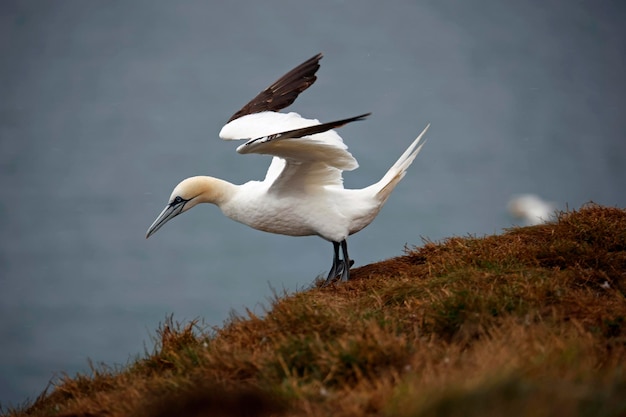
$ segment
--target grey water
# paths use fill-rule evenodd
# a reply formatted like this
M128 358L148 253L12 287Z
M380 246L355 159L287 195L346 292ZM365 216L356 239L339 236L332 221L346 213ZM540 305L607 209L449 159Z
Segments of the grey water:
M403 248L456 235L500 233L517 222L506 213L507 200L517 193L535 193L563 208L577 208L590 200L606 205L626 207L626 65L625 6L620 1L465 1L443 0L381 2L320 0L316 2L248 1L2 1L0 5L0 403L5 406L31 400L62 374L89 373L89 362L123 365L152 347L154 331L169 313L178 321L200 318L219 327L233 310L243 313L248 308L261 313L274 292L302 290L331 266L332 245L316 237L296 238L265 234L228 220L214 206L199 207L172 221L147 241L144 232L165 204L174 185L191 175L212 175L237 183L263 178L269 157L236 154L236 143L219 140L217 134L226 120L253 96L291 68L318 52L325 53L317 82L288 109L326 121L373 111L369 120L349 125L339 131L362 167L345 175L346 187L363 187L379 179L427 123L431 123L427 144L374 223L348 241L357 266L403 254Z

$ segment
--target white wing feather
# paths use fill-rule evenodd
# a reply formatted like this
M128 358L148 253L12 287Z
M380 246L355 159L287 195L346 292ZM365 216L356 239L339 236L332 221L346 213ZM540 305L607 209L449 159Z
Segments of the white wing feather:
M269 111L266 111L243 116L224 125L219 134L220 138L227 140L246 140L259 138L282 132L320 124L319 120L313 119L307 119L294 112L286 113L281 113Z
M329 165L346 170L358 168L358 163L348 151L341 137L333 129L325 132L300 138L272 141L257 141L249 146L241 146L236 150L240 153L256 153L267 154L304 162L314 161L325 162ZM294 112L288 113L262 112L241 117L225 125L220 132L219 137L225 140L248 140L262 138L287 131L321 124L317 119L307 119Z

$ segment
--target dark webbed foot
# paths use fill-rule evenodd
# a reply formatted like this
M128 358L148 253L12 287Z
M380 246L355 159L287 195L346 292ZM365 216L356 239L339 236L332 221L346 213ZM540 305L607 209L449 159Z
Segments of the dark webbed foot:
M349 262L343 261L342 264L342 270L340 276L341 276L341 280L342 282L346 282L349 280L350 276L350 267L354 264L354 260L350 259Z
M326 279L322 285L322 287L326 287L332 283L336 278L343 275L344 267L343 261L340 261L336 266L334 263Z
M333 264L323 285L323 286L327 286L328 285L336 278L342 274L344 268L342 262L341 262L337 264L333 263Z

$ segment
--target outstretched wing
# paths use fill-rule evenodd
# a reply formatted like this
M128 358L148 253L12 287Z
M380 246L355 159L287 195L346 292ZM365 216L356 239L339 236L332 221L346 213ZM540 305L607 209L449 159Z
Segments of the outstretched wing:
M263 148L268 148L280 149L274 146L269 147L265 146L270 142L275 142L292 139L304 138L313 135L323 133L335 128L341 127L351 122L363 120L372 113L367 113L357 116L339 120L286 131L250 140L237 148L237 152L242 154L251 153L266 153ZM320 146L315 139L308 138L309 140L294 142L292 148L300 149L304 146ZM270 154L280 156L287 159L287 156L279 155L275 153ZM288 146L284 146L283 149L285 151ZM296 159L302 160L300 157Z
M220 132L220 137L224 139L250 139L245 143L237 148L237 152L243 154L254 153L272 155L291 161L300 163L309 162L319 162L343 170L351 170L358 167L358 163L350 153L340 136L333 129L351 122L365 119L370 113L322 124L317 119L306 119L295 113L263 112L244 116L225 125Z
M341 185L343 180L341 174L342 170L352 170L358 167L358 163L348 150L340 136L333 130L351 122L365 119L370 113L322 124L317 119L306 119L295 113L279 113L278 111L292 104L300 93L304 91L316 81L315 73L319 68L320 53L294 68L257 96L232 116L220 132L219 136L226 140L237 140L244 139L248 141L236 149L240 154L255 153L275 156L266 175L265 181L272 184L271 189L276 191L285 186L291 190L309 186Z
M290 117L302 123L306 122L307 126L288 130L252 139L237 148L237 152L243 154L253 153L270 155L285 160L282 164L274 159L265 180L272 182L272 190L276 191L285 188L291 190L301 189L311 186L342 185L342 174L343 170L352 170L358 167L358 163L348 150L342 139L333 129L343 126L348 123L365 119L370 113L322 124L315 120L304 119L291 112ZM286 115L266 111L265 115L271 119L276 119Z
M320 66L318 61L324 56L319 53L290 71L260 93L231 117L228 122L232 121L246 115L267 111L278 111L288 106L294 102L297 96L313 84L317 78L315 75Z

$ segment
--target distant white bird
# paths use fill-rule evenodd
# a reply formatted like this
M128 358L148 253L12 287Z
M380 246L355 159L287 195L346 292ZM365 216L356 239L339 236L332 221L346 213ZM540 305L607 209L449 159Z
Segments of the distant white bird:
M342 281L349 280L349 269L353 262L349 258L346 239L372 222L424 144L422 140L428 125L379 182L362 189L347 189L343 187L342 170L356 170L358 164L334 129L351 122L365 119L370 113L323 124L315 119L306 119L295 113L280 113L276 112L293 103L298 95L314 83L322 54L318 54L292 70L262 92L231 117L220 133L221 138L227 140L247 139L237 150L241 154L254 153L272 155L273 159L263 181L252 181L239 185L208 176L198 176L185 179L175 187L165 208L147 231L146 239L161 228L167 221L201 203L216 204L226 216L256 229L268 232L293 236L317 235L333 243L334 252L333 261L325 285L340 276ZM342 260L338 253L341 246Z
M536 225L544 223L550 220L553 216L557 206L553 203L544 201L538 196L534 194L523 194L512 197L507 206L508 210L512 217L523 219L526 225Z

